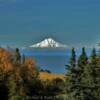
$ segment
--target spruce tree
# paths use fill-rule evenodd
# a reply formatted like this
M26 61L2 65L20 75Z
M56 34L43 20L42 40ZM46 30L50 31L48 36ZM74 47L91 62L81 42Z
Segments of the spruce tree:
M100 82L100 55L98 55L97 56L96 51L94 48L91 58L90 66L92 66L92 74L94 85L93 83L94 88L92 92L93 92L93 96L97 99L94 100L99 100L100 98L100 84L99 86Z
M99 100L100 98L100 84L99 86L100 82L100 60L99 62L100 58L99 58L96 53L96 49L94 48L93 48L92 53L90 57L88 65L84 68L83 76L82 79L82 83L84 87L83 91L85 99L86 100Z
M21 62L21 56L20 52L18 48L16 48L15 56L16 62L15 60L16 64L20 64Z
M85 51L85 48L82 48L82 52L78 59L78 64L73 67L72 60L73 51L71 55L70 64L72 66L68 66L70 67L67 73L67 78L68 76L69 80L67 80L66 85L67 83L66 88L67 86L67 92L69 99L67 100L72 100L70 99L77 100L85 100L86 98L85 93L84 95L84 91L83 76L84 70L87 66L88 62L87 55Z
M70 65L73 67L77 66L76 65L76 56L75 49L73 47L71 53L72 51L70 59Z
M67 74L66 87L66 92L68 93L66 93L68 97L68 100L78 100L78 97L77 97L79 89L77 86L79 83L78 76L80 72L80 71L77 65L76 64L76 54L74 48L72 48L70 60L69 65L68 64L67 68L68 66L67 71L68 69Z
M97 74L95 69L96 69L98 65L97 62L98 64L97 59L96 49L94 48L93 47L92 53L90 59L89 66L91 66L92 76L95 84L95 82L96 77L95 79L96 75Z
M78 64L79 67L83 67L88 63L88 59L85 49L85 47L83 47L82 50L82 52L80 56L79 55Z
M81 68L81 72L77 78L79 78L80 82L79 80L79 92L78 90L79 94L79 99L82 100L80 99L85 100L99 100L100 98L100 84L99 86L100 82L100 59L97 55L96 53L96 49L95 48L92 50L92 54L91 55L88 63L84 63L85 62L86 62L88 61L84 59L84 60L85 61L81 63L81 66L78 66ZM83 57L85 58L87 56Z
M85 82L82 82L86 80L83 80L84 75L83 77L84 74L84 70L87 69L88 62L88 58L85 50L85 47L83 47L82 50L82 52L78 59L78 63L79 73L77 77L78 83L77 85L76 83L77 89L78 87L77 95L77 99L80 100L86 100L86 97L84 93L84 89L85 87L83 83Z
M90 63L94 65L94 67L97 63L97 58L96 60L97 57L96 50L97 49L93 48L92 53L90 59Z

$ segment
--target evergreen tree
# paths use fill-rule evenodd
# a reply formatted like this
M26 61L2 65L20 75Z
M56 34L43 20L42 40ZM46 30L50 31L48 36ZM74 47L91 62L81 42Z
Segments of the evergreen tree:
M72 51L70 59L70 65L73 67L77 66L76 65L76 58L75 49L73 47L71 53Z
M82 76L82 81L84 88L83 92L84 90L84 94L85 100L99 100L100 98L100 84L99 86L100 82L100 59L97 55L96 53L96 49L94 48L92 51L92 52L89 63L88 64L84 69L83 78Z
M82 50L82 52L78 59L78 63L79 73L77 77L78 82L79 83L75 85L78 86L75 88L78 88L77 93L77 99L80 100L88 100L85 94L85 90L84 89L86 88L84 82L85 81L84 74L85 68L87 72L87 70L88 66L87 68L88 63L88 59L85 49L85 47L83 47ZM87 76L91 75L88 73L87 73ZM85 75L86 75L86 74L85 73ZM88 75L88 74L89 74L90 75Z
M92 68L92 74L94 85L93 83L94 88L92 92L93 92L93 96L97 99L94 100L99 100L100 98L100 84L99 86L100 82L100 55L97 56L96 54L96 50L94 48L93 51L91 58L90 66L92 66L91 70Z
M92 65L88 64L88 66L87 64L85 68L84 66L84 72L82 74L81 81L81 85L83 89L82 91L84 96L84 100L96 100L95 96L93 94L94 86L95 86L94 82L93 73Z
M92 53L90 59L89 67L90 66L91 66L92 76L95 84L95 79L97 72L96 74L96 70L95 70L98 65L97 62L98 64L97 60L97 56L95 47L94 49L93 47Z
M78 100L77 96L78 94L79 88L77 86L79 83L78 75L80 74L80 70L76 64L76 56L74 48L72 48L72 50L69 64L67 67L69 68L67 68L68 72L67 70L67 76L66 85L67 89L66 89L68 96L68 100Z
M77 64L74 68L72 62L72 56L71 59L71 63L70 61L71 69L70 67L67 73L67 78L68 76L69 80L67 80L66 84L67 84L66 88L67 87L68 100L73 100L71 99L76 100L85 100L86 98L85 94L84 93L84 86L83 81L82 77L83 79L84 67L85 69L88 63L86 62L88 62L87 59L88 61L87 56L85 50L85 48L82 48L82 53L79 57L78 62L78 66ZM73 51L72 54L73 56Z
M21 56L20 52L18 48L16 48L15 57L17 65L18 64L22 63L21 62Z
M88 59L87 55L85 51L85 50L84 46L82 49L82 53L79 57L78 61L78 65L79 67L83 67L88 63Z
M90 63L94 65L98 64L97 63L97 58L96 60L97 57L96 50L97 49L93 48L92 53L90 59Z

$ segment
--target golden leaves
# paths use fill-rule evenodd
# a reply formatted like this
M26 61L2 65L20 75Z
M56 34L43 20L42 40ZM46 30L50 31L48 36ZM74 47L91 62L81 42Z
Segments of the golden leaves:
M0 69L1 69L5 72L7 72L11 70L12 70L13 65L11 61L12 56L11 53L3 48L0 48Z

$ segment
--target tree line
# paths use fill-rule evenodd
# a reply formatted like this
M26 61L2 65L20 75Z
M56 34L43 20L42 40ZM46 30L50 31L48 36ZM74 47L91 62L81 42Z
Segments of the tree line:
M82 51L82 52L78 58L77 59L76 53L74 48L72 48L71 53L71 55L70 60L68 65L66 65L67 72L66 77L67 77L66 84L66 98L67 96L66 100L100 100L100 55L98 54L97 53L95 48L94 47L91 53L91 55L92 56L88 57L85 49L83 46Z
M79 57L77 57L76 52L74 48L72 48L71 53L68 66L67 64L66 67L66 81L63 80L58 78L57 79L49 80L44 80L46 81L40 80L39 75L40 71L44 72L43 71L45 70L41 70L37 68L36 62L33 58L24 56L26 55L20 55L20 51L17 47L16 49L13 53L3 48L0 48L0 98L2 98L2 100L49 100L47 99L52 100L99 100L100 98L100 55L97 53L95 48L93 48L93 49L90 56L88 58L86 51L86 50L83 46L82 51ZM53 97L57 96L60 95L58 98L53 98ZM49 98L44 98L46 96ZM49 73L52 73L50 72L46 71ZM42 98L37 98L40 97Z

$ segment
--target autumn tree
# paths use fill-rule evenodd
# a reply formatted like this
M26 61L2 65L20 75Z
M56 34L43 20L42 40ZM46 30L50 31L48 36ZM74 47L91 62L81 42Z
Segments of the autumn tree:
M6 80L7 76L8 76L9 72L13 70L12 56L11 52L8 51L2 48L0 48L0 80Z
M8 80L8 91L9 89L8 96L9 100L26 100L26 95L23 93L25 93L24 88L26 88L22 86L21 81L22 80L17 80L16 78L16 74L13 72L12 72L9 77Z
M26 63L25 62L25 55L23 53L22 60L22 64Z

